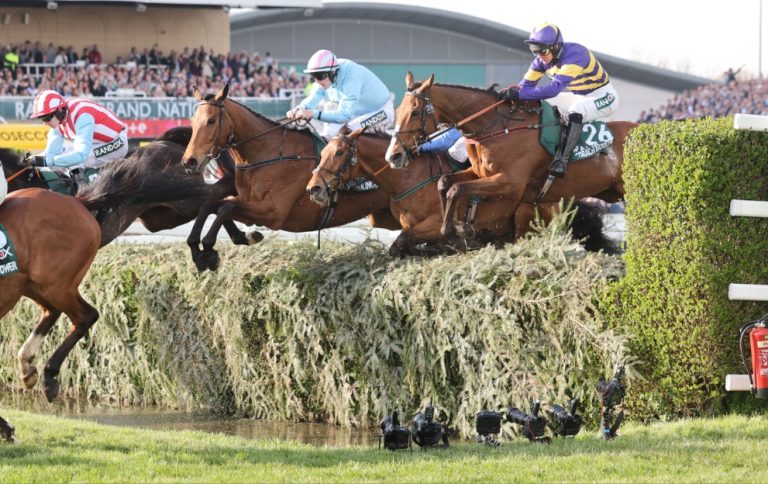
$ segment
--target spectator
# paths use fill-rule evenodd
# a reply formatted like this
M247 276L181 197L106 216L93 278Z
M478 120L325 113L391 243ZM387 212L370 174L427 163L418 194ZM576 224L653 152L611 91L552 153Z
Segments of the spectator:
M90 63L98 65L102 64L102 55L98 49L97 44L93 44L92 48L88 53L88 59Z

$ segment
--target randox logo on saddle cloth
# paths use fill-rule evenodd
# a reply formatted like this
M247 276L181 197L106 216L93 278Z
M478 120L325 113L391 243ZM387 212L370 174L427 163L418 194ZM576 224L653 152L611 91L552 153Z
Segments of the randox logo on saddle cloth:
M589 123L584 124L579 142L569 160L579 160L588 158L611 146L614 140L614 137L607 124L601 121L594 121ZM561 133L562 129L558 122L558 117L553 106L546 101L542 101L541 124L547 126L540 129L540 142L550 155L554 156L561 137ZM557 124L554 126L548 126L553 124Z
M124 144L121 138L119 137L114 140L114 141L95 148L93 151L96 158L106 155L115 151L121 148Z
M19 271L17 263L15 250L12 242L6 229L0 223L0 277L2 277L15 273Z

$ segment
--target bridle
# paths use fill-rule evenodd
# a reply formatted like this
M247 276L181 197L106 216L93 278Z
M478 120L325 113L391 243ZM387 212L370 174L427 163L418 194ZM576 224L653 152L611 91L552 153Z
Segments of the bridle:
M313 170L313 174L318 174L325 172L332 175L330 179L328 180L321 176L320 178L325 186L326 190L330 192L337 191L341 186L342 182L341 178L345 173L357 164L357 157L355 140L343 134L338 134L333 136L330 141L338 140L341 141L349 146L348 154L342 165L336 172L325 168L320 165Z
M430 134L427 131L427 123L430 118L433 122L436 129L438 125L438 122L434 107L428 96L412 91L406 91L405 96L412 96L422 101L423 105L420 114L420 124L419 128L408 130L395 129L392 136L399 142L409 159L413 159L413 155L419 147L429 142L436 137L442 134L443 130L439 130ZM402 134L410 134L413 133L419 133L415 138L415 144L408 148L400 136Z

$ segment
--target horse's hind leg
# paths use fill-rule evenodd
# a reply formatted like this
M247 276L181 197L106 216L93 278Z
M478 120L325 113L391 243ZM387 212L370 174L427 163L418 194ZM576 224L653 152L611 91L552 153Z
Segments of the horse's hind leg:
M232 212L238 206L233 202L227 201L222 203L217 212L217 215L209 230L202 241L202 245L203 251L202 256L202 260L205 265L204 269L206 268L213 271L218 269L220 261L217 251L213 248L215 244L218 233L225 222L231 220Z
M50 331L53 325L57 320L61 314L61 312L39 301L38 302L42 308L42 314L37 324L34 329L20 349L18 353L19 375L22 382L27 389L33 388L37 381L38 374L33 362L39 351L41 345L45 337Z
M210 214L215 213L224 201L208 201L201 206L200 210L187 239L187 244L190 249L192 258L199 272L204 271L207 267L203 260L203 255L200 249L201 235L204 224Z
M60 386L57 377L63 362L77 342L86 334L99 317L98 311L88 303L75 291L70 300L63 304L57 304L72 321L72 325L68 334L47 362L44 372L44 388L46 397L50 403L58 394Z

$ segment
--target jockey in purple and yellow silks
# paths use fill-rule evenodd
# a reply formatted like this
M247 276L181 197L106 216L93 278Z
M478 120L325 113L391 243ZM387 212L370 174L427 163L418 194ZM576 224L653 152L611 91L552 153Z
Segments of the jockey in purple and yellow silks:
M509 100L537 100L550 99L565 91L578 95L580 99L568 108L568 124L566 128L566 141L558 150L549 168L551 174L558 177L564 177L567 162L580 137L584 123L608 117L616 111L619 101L617 92L610 82L608 74L592 53L585 47L576 43L565 43L559 28L553 24L543 23L534 29L526 41L535 57L518 88L513 87L499 92L499 98ZM537 86L538 81L546 75L552 80L551 84L544 86Z

